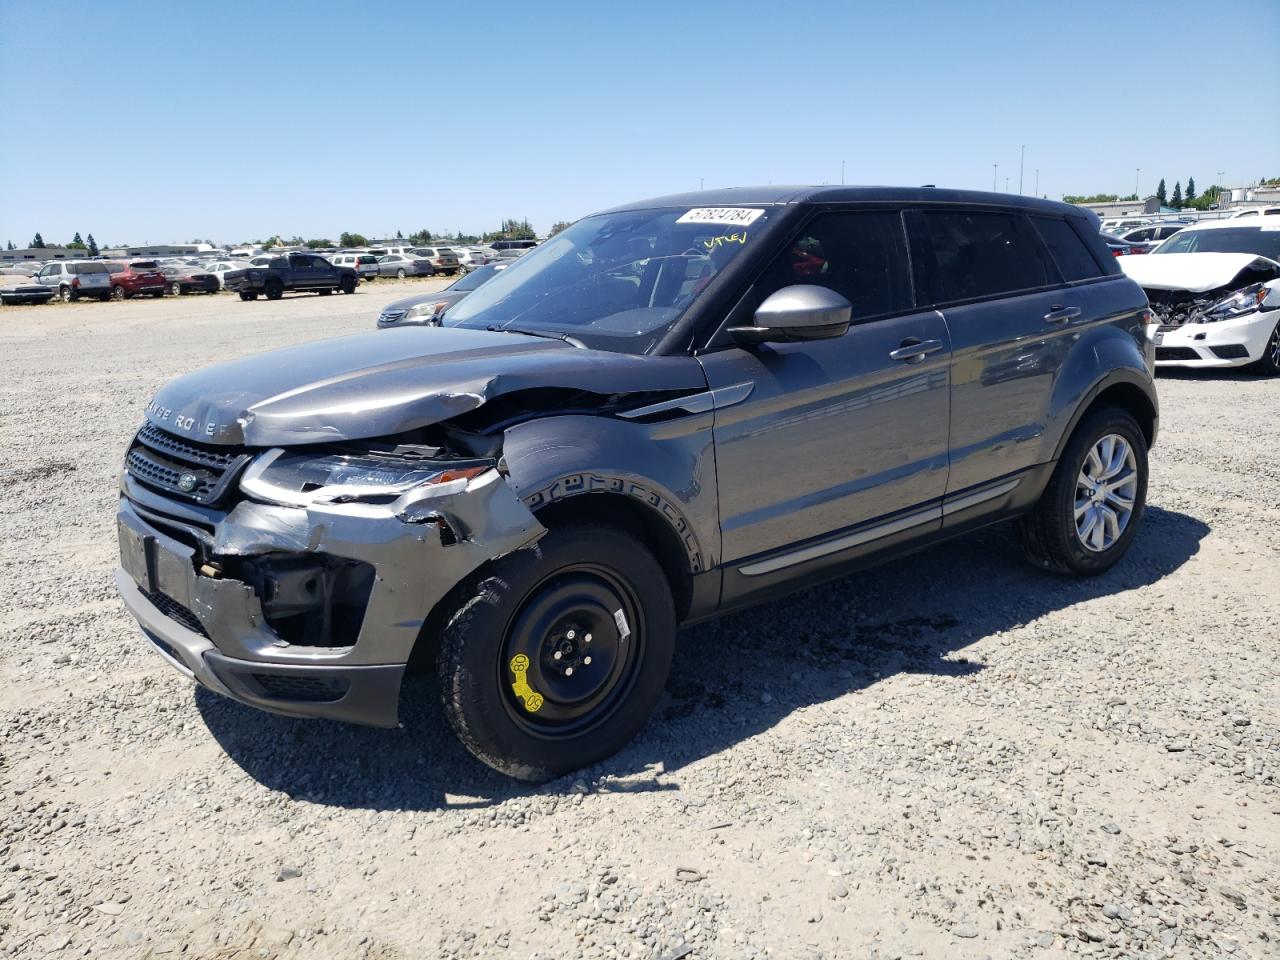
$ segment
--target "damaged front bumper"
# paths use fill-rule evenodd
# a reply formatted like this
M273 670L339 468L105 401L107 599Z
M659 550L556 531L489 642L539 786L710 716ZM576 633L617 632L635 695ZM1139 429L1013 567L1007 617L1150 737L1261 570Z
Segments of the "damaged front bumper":
M1157 329L1156 367L1224 368L1246 365L1261 358L1280 315L1275 309L1248 313L1238 317L1207 323L1188 322L1179 325L1165 324Z
M382 726L397 724L399 685L431 609L458 583L487 561L534 543L546 531L493 468L471 480L418 488L387 505L358 502L285 506L242 500L225 513L192 508L156 494L126 475L117 516L121 564L114 577L124 601L158 651L175 667L215 692L256 707L293 716L322 717Z

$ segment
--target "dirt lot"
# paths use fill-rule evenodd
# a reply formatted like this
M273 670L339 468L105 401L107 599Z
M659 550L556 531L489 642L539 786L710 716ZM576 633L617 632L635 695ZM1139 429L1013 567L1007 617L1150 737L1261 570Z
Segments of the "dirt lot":
M1274 958L1280 952L1280 382L1231 375L1162 377L1163 433L1153 453L1149 511L1130 557L1107 576L1083 583L1047 578L1023 566L1007 530L997 529L683 634L666 700L633 747L601 766L539 788L510 783L473 762L445 729L429 678L406 688L402 730L379 731L269 717L194 689L152 652L113 594L115 480L124 448L152 391L175 374L263 348L369 329L382 303L424 285L382 281L353 295L246 303L227 297L1 309L0 462L0 952L15 956L264 957L1002 958L1062 951L1094 956Z

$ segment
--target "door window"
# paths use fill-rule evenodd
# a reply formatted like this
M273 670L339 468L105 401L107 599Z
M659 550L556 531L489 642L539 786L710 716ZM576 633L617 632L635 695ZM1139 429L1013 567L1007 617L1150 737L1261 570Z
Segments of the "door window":
M1010 213L963 211L926 211L923 216L934 259L941 302L947 302L994 296L1043 287L1049 282L1048 271L1032 240L1021 227L1019 217Z
M911 309L913 305L909 261L900 212L821 213L805 227L795 241L766 271L757 286L761 301L774 292L787 286L805 284L825 286L841 294L852 304L853 323Z
M1031 220L1065 280L1069 282L1095 278L1103 275L1097 263L1080 237L1068 221L1047 217L1032 216Z

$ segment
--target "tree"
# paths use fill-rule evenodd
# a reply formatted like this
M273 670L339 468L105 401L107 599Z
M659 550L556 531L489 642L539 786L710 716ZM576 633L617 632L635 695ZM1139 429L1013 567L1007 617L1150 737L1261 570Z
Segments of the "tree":
M12 241L8 241L6 249L10 251L15 250L16 248Z
M1175 183L1174 191L1169 205L1177 209L1181 209L1183 205L1183 200L1180 180Z
M401 231L397 230L396 235L396 239L404 239L403 235Z
M368 241L364 236L358 233L344 232L340 233L339 245L344 248L368 246Z
M503 239L536 239L536 234L527 220L503 219L501 231L485 234L484 239L488 241Z
M423 245L429 243L433 238L433 233L429 230L424 228L414 233L410 234L409 239L410 243L417 245Z
M1184 196L1184 200L1189 207L1196 198L1196 191L1194 177L1189 177L1187 187Z
M34 249L42 249L46 246L41 234L37 232L34 236L31 242L30 247Z
M1167 190L1165 181L1162 177L1160 180L1155 194L1159 202L1160 207L1167 206Z
M317 249L325 247L330 247L334 246L333 242L328 239L310 239L305 242L305 245L310 249Z
M1115 194L1095 194L1093 195L1064 195L1063 201L1067 203L1078 204L1083 204L1113 202L1123 199Z
M95 257L99 255L99 249L92 234L89 234L87 241L87 248L90 257Z
M558 221L551 226L548 236L553 236L557 234L570 226L570 223L563 221Z

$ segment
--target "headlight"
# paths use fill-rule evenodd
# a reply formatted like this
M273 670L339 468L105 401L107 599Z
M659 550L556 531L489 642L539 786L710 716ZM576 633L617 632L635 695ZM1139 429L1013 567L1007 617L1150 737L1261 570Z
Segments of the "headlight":
M467 481L483 473L493 465L487 461L440 462L418 456L378 452L317 454L276 449L264 453L247 468L240 484L242 491L259 498L279 503L303 506L318 502L339 503L357 501L368 503L390 503L418 486Z
M1228 319L1262 309L1262 305L1269 291L1265 283L1258 283L1243 288L1211 305L1200 318L1198 322L1214 322Z
M435 316L443 312L448 303L443 301L442 302L420 303L410 308L406 313L404 317L405 320L423 319Z

